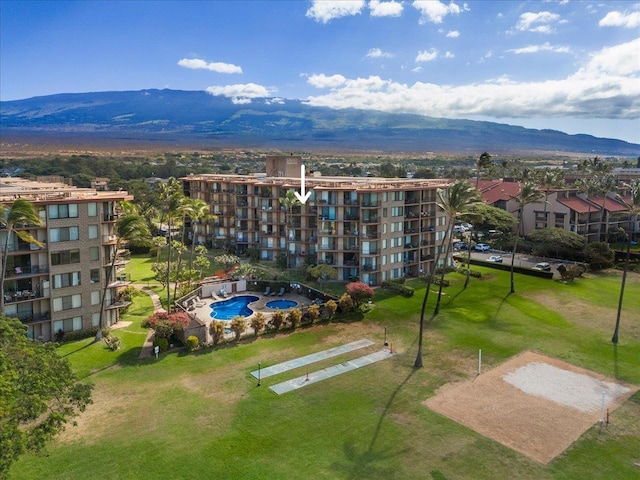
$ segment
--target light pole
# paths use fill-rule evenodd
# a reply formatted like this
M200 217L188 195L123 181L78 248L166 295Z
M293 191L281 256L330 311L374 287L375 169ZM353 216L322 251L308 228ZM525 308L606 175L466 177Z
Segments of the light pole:
M261 362L259 362L258 365L258 381L257 386L261 386Z
M384 330L384 345L385 347L388 346L387 337L387 329L385 325Z

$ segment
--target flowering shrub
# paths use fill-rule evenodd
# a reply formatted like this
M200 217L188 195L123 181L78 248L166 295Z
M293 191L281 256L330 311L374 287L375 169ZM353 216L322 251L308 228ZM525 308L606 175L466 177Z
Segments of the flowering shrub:
M287 319L293 329L297 328L301 321L302 317L302 313L300 309L298 308L294 308L290 310L288 314Z
M197 337L192 335L186 338L186 346L189 351L193 351L194 350L198 347L199 341Z
M183 330L190 322L189 316L184 312L177 312L170 314L165 311L158 311L146 319L142 324L142 328L150 328L154 330L156 338L169 338L177 330Z
M372 298L375 293L373 289L365 283L361 282L352 282L346 285L346 292L353 300L358 307L362 302Z

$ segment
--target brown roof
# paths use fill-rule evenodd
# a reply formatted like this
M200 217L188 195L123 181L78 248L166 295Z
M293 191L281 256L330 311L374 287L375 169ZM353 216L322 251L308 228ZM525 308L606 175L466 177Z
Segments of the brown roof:
M557 198L558 202L579 213L595 212L601 209L600 208L585 200L579 197L570 197L566 198Z
M609 197L605 197L605 202L604 206L605 210L612 212L619 212L628 210L628 208L620 202L616 201ZM590 197L590 200L595 203L601 208L603 197Z

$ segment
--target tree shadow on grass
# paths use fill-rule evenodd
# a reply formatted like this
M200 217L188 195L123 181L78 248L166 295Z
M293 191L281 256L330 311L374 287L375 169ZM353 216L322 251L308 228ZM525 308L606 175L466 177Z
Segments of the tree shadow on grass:
M395 473L392 467L384 466L385 460L405 453L410 450L407 448L393 452L388 451L384 452L375 449L375 445L380 434L383 422L387 416L394 401L398 394L416 372L416 369L411 369L406 377L395 389L389 398L381 414L370 442L367 449L363 452L359 453L357 448L352 441L346 441L343 446L346 461L334 463L333 468L345 474L346 478L355 479L386 479L395 477ZM380 461L384 465L378 465Z

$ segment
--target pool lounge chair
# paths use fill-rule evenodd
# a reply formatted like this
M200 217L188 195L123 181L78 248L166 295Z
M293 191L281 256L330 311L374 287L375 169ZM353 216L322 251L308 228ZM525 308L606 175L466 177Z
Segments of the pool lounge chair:
M225 290L226 289L221 289L219 292L219 296L223 298L226 298L227 294Z
M279 296L283 296L285 292L285 287L281 287L281 288L277 294Z
M199 296L196 296L194 302L196 306L197 307L201 307L205 305L206 305L206 301L201 300Z
M269 296L271 292L270 287L271 286L267 286L265 290L263 295L265 296Z

